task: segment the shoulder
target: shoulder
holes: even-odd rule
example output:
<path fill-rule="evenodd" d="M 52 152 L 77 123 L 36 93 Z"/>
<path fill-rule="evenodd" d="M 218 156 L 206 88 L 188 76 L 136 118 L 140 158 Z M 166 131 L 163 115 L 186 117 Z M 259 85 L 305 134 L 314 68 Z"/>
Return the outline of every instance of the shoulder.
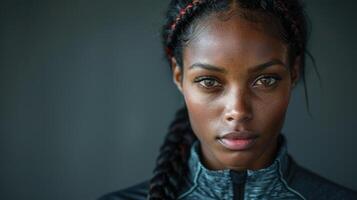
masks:
<path fill-rule="evenodd" d="M 290 186 L 294 189 L 299 192 L 308 199 L 344 199 L 348 200 L 357 199 L 357 193 L 354 191 L 343 186 L 333 182 L 305 168 L 293 162 L 291 169 L 292 173 L 290 179 L 289 177 Z"/>
<path fill-rule="evenodd" d="M 140 183 L 124 189 L 107 194 L 98 199 L 99 200 L 146 200 L 149 187 L 149 181 L 145 181 Z"/>

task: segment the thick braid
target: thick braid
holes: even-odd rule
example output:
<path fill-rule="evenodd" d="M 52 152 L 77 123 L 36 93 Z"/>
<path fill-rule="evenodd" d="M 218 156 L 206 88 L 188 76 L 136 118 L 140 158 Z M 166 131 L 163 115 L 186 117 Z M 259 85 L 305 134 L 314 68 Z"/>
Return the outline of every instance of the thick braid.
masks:
<path fill-rule="evenodd" d="M 170 125 L 168 133 L 162 146 L 161 146 L 159 155 L 156 162 L 156 165 L 152 179 L 150 181 L 150 186 L 148 194 L 148 200 L 172 200 L 177 199 L 179 190 L 182 186 L 183 182 L 183 178 L 188 174 L 188 160 L 190 147 L 196 138 L 191 128 L 186 107 L 185 107 L 177 111 L 174 121 Z M 163 28 L 163 41 L 168 59 L 174 56 L 173 53 L 178 33 L 183 30 L 185 25 L 190 19 L 200 8 L 201 0 L 173 0 L 169 6 L 172 9 L 168 11 L 169 16 L 166 24 Z"/>
<path fill-rule="evenodd" d="M 188 170 L 188 163 L 187 165 L 191 145 L 196 138 L 193 133 L 190 124 L 188 117 L 187 109 L 185 107 L 177 111 L 176 116 L 174 120 L 169 127 L 169 131 L 166 137 L 163 145 L 161 146 L 159 155 L 157 159 L 156 166 L 154 170 L 154 174 L 150 182 L 150 187 L 148 195 L 148 200 L 163 200 L 161 199 L 169 200 L 173 200 L 177 198 L 179 188 L 181 188 L 183 179 L 187 174 Z"/>

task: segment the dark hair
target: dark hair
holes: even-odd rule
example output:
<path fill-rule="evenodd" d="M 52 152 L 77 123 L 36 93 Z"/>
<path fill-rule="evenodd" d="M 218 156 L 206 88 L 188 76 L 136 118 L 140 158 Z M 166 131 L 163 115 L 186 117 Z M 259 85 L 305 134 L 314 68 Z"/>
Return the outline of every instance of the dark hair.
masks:
<path fill-rule="evenodd" d="M 314 61 L 312 57 L 306 49 L 308 37 L 307 22 L 302 3 L 298 0 L 172 0 L 170 1 L 166 17 L 167 20 L 162 30 L 162 39 L 166 57 L 171 65 L 171 58 L 174 57 L 181 68 L 183 66 L 182 51 L 184 46 L 191 38 L 195 28 L 202 19 L 215 13 L 223 13 L 229 11 L 241 12 L 240 16 L 248 20 L 258 23 L 267 22 L 272 25 L 276 25 L 281 39 L 288 47 L 289 67 L 299 56 L 300 62 L 300 73 L 304 83 L 306 102 L 308 107 L 307 90 L 305 80 L 305 54 L 309 56 Z M 184 107 L 178 111 L 174 120 L 170 126 L 169 131 L 161 148 L 150 184 L 148 199 L 163 199 L 167 200 L 172 199 L 176 199 L 181 187 L 183 183 L 183 178 L 188 172 L 188 168 L 187 164 L 191 145 L 196 138 L 191 128 L 188 116 L 187 109 Z"/>

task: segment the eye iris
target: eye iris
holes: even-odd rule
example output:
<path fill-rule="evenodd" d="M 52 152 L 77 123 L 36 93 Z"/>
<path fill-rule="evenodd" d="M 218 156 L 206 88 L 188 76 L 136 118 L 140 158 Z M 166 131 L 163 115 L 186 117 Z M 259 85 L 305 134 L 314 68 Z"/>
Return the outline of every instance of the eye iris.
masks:
<path fill-rule="evenodd" d="M 274 84 L 276 80 L 273 78 L 262 78 L 261 80 L 264 85 L 270 86 Z"/>
<path fill-rule="evenodd" d="M 213 80 L 208 79 L 204 80 L 204 85 L 207 87 L 213 87 L 215 85 L 215 81 Z"/>

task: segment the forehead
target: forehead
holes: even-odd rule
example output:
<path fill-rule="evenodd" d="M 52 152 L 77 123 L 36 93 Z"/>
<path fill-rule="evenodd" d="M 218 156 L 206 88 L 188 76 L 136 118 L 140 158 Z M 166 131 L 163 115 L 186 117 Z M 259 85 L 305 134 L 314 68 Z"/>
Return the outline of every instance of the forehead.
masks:
<path fill-rule="evenodd" d="M 223 20 L 215 16 L 211 16 L 197 24 L 196 32 L 183 51 L 184 65 L 197 61 L 202 62 L 231 62 L 239 61 L 239 63 L 251 64 L 268 59 L 275 58 L 286 60 L 287 52 L 286 45 L 278 38 L 266 31 L 266 26 L 268 25 L 249 21 L 237 15 L 234 15 L 224 20 Z"/>

